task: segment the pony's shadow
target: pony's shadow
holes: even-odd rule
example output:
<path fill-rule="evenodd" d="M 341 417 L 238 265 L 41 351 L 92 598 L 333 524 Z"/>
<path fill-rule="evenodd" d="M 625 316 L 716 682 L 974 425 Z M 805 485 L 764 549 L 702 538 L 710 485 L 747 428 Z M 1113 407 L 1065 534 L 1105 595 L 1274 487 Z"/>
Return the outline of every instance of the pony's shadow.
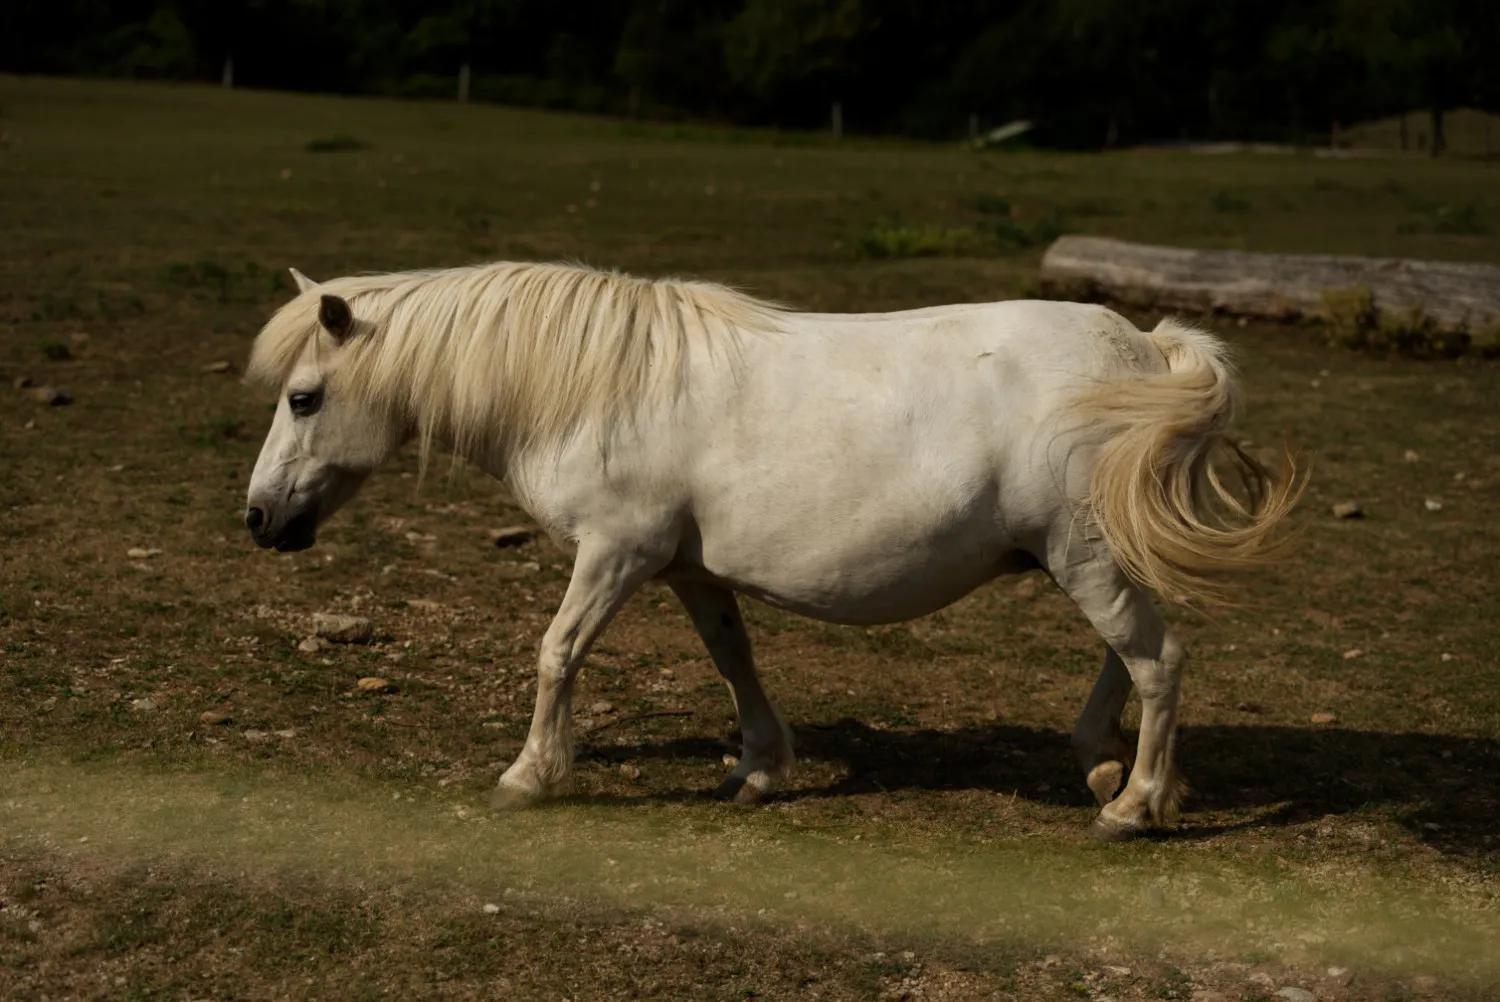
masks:
<path fill-rule="evenodd" d="M 1486 739 L 1265 725 L 1183 727 L 1179 737 L 1179 758 L 1194 788 L 1188 811 L 1253 811 L 1254 819 L 1223 824 L 1188 824 L 1170 837 L 1196 839 L 1247 826 L 1283 826 L 1375 808 L 1388 813 L 1427 843 L 1445 853 L 1492 856 L 1500 852 L 1500 806 L 1493 777 L 1500 766 L 1500 742 Z M 1094 803 L 1083 783 L 1066 733 L 1001 723 L 971 726 L 948 731 L 928 729 L 878 730 L 851 718 L 795 729 L 799 758 L 839 763 L 846 777 L 830 784 L 786 792 L 787 799 L 825 798 L 880 791 L 917 790 L 983 790 L 1054 805 L 1082 807 Z M 579 749 L 595 759 L 719 759 L 727 743 L 704 736 Z M 673 800 L 693 797 L 685 790 L 665 794 Z"/>

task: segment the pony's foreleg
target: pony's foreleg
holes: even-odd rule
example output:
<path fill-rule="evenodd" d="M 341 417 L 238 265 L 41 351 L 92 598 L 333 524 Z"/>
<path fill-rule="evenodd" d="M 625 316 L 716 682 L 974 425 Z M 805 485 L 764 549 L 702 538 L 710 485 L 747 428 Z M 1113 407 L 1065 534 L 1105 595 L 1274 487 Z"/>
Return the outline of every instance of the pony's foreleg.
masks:
<path fill-rule="evenodd" d="M 741 723 L 743 744 L 741 757 L 729 778 L 714 792 L 717 797 L 753 804 L 771 794 L 795 764 L 790 731 L 765 692 L 754 664 L 751 646 L 734 592 L 714 585 L 673 582 L 672 587 L 681 600 L 718 669 L 729 686 Z"/>
<path fill-rule="evenodd" d="M 1186 788 L 1175 763 L 1176 727 L 1181 672 L 1186 660 L 1185 652 L 1169 631 L 1144 590 L 1130 582 L 1113 561 L 1101 554 L 1049 569 L 1060 585 L 1072 597 L 1119 658 L 1142 697 L 1142 715 L 1135 759 L 1126 787 L 1118 797 L 1104 805 L 1092 828 L 1093 835 L 1108 840 L 1128 839 L 1154 823 L 1175 821 Z"/>
<path fill-rule="evenodd" d="M 1121 726 L 1121 716 L 1132 686 L 1129 670 L 1114 649 L 1106 645 L 1105 661 L 1099 677 L 1084 709 L 1076 722 L 1072 737 L 1073 746 L 1087 778 L 1087 783 L 1101 807 L 1109 803 L 1120 788 L 1133 759 L 1132 751 Z"/>
<path fill-rule="evenodd" d="M 521 806 L 540 797 L 565 790 L 573 758 L 571 703 L 573 683 L 589 648 L 630 595 L 659 568 L 661 562 L 652 560 L 639 551 L 593 542 L 580 547 L 566 594 L 541 643 L 538 661 L 537 696 L 532 723 L 524 747 L 514 763 L 504 772 L 490 800 L 495 807 Z"/>

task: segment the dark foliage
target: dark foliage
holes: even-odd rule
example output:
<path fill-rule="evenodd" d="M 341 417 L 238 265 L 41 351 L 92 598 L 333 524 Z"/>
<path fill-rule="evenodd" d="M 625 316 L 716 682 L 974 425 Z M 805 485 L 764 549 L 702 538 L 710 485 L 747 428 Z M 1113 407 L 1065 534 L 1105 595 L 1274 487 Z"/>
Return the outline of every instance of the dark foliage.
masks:
<path fill-rule="evenodd" d="M 917 4 L 900 0 L 264 0 L 11 0 L 0 6 L 0 70 L 218 81 L 230 57 L 237 86 L 429 97 L 455 96 L 459 66 L 470 64 L 473 99 L 661 118 L 690 117 L 785 127 L 822 126 L 837 100 L 850 130 L 944 137 L 966 133 L 972 115 L 983 128 L 1023 116 L 1037 122 L 1037 142 L 1090 149 L 1143 140 L 1228 138 L 1326 141 L 1334 125 L 1421 107 L 1432 109 L 1438 138 L 1444 109 L 1465 105 L 1500 109 L 1500 69 L 1490 54 L 1500 42 L 1500 4 L 1455 0 L 959 0 Z"/>

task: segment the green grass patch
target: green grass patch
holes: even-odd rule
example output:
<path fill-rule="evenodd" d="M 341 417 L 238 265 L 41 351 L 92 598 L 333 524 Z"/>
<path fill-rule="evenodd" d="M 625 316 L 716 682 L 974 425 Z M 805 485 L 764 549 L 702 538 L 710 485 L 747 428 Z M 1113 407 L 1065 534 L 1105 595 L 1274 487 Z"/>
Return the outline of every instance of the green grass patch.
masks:
<path fill-rule="evenodd" d="M 935 225 L 909 225 L 894 223 L 876 224 L 860 235 L 856 244 L 858 251 L 865 257 L 877 259 L 976 255 L 985 252 L 988 243 L 981 234 L 968 227 L 947 227 Z"/>

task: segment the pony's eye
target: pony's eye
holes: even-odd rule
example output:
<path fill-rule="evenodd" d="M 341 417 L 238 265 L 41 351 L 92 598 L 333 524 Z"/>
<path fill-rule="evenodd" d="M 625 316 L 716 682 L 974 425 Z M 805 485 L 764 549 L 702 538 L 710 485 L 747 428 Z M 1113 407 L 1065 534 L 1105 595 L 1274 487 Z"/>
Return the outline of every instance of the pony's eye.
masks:
<path fill-rule="evenodd" d="M 322 390 L 317 391 L 292 393 L 289 397 L 288 401 L 293 414 L 299 417 L 313 415 L 320 407 L 323 399 Z"/>

